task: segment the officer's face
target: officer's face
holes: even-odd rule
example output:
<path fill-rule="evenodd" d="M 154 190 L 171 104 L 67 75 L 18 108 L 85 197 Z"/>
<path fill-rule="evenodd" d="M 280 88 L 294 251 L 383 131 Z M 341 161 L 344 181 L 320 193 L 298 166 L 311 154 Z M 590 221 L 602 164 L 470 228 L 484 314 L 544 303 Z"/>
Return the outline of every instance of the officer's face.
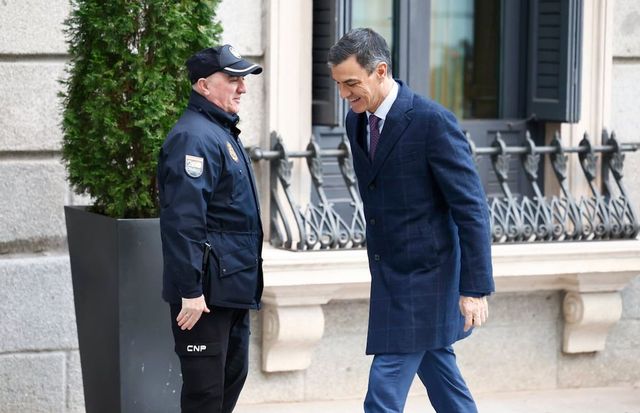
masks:
<path fill-rule="evenodd" d="M 222 72 L 216 72 L 207 78 L 198 80 L 202 82 L 201 93 L 206 99 L 225 111 L 231 113 L 235 114 L 239 112 L 240 99 L 242 94 L 246 93 L 245 77 L 230 76 Z"/>
<path fill-rule="evenodd" d="M 331 67 L 332 77 L 337 83 L 341 97 L 349 101 L 352 110 L 357 113 L 361 113 L 367 110 L 372 113 L 377 109 L 384 99 L 384 80 L 387 75 L 387 67 L 386 63 L 379 63 L 375 70 L 371 74 L 357 62 L 356 57 L 353 55 L 339 64 Z"/>

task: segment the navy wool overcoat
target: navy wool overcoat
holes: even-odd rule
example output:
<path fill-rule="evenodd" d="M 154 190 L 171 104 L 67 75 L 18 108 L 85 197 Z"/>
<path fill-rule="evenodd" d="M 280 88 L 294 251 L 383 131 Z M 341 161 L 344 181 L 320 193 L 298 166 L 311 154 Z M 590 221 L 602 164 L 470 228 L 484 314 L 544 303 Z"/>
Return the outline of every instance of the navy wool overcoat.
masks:
<path fill-rule="evenodd" d="M 464 320 L 459 309 L 459 295 L 480 296 L 494 292 L 492 273 L 489 214 L 485 195 L 466 140 L 453 114 L 438 104 L 414 93 L 409 87 L 398 81 L 400 87 L 397 97 L 386 118 L 373 162 L 369 160 L 366 148 L 366 114 L 347 113 L 346 130 L 352 149 L 354 165 L 367 223 L 367 248 L 372 281 L 371 286 L 367 354 L 415 352 L 445 347 L 470 334 L 463 332 Z"/>

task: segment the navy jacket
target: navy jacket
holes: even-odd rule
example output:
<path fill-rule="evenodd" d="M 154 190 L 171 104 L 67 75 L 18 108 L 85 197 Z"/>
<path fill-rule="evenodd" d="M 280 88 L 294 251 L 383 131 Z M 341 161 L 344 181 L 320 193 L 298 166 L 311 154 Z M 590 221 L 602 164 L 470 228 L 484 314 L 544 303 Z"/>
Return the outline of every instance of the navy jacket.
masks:
<path fill-rule="evenodd" d="M 192 92 L 187 109 L 167 137 L 160 151 L 158 169 L 158 182 L 160 201 L 160 222 L 164 263 L 163 299 L 171 303 L 180 303 L 182 298 L 193 298 L 204 294 L 209 304 L 223 307 L 242 308 L 258 308 L 263 287 L 261 251 L 263 238 L 256 188 L 250 161 L 239 139 L 238 117 L 223 111 L 196 92 Z M 206 244 L 211 245 L 211 254 L 205 257 Z M 202 273 L 208 258 L 208 273 Z"/>
<path fill-rule="evenodd" d="M 367 348 L 367 354 L 414 352 L 444 347 L 470 334 L 463 332 L 464 320 L 459 309 L 459 295 L 480 296 L 494 292 L 492 272 L 489 217 L 485 194 L 470 154 L 469 146 L 452 113 L 436 103 L 415 94 L 401 81 L 398 95 L 386 118 L 373 162 L 369 160 L 366 147 L 366 114 L 347 113 L 346 128 L 352 149 L 354 166 L 363 202 L 367 226 L 367 249 L 372 280 Z"/>

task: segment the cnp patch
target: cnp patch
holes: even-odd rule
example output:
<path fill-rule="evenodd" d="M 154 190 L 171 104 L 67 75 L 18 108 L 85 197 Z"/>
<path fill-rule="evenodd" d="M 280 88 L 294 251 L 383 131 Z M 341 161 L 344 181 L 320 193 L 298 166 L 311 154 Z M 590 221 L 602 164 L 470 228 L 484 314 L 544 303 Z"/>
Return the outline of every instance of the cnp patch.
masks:
<path fill-rule="evenodd" d="M 190 177 L 197 178 L 202 175 L 204 162 L 203 158 L 190 155 L 185 155 L 185 171 Z"/>
<path fill-rule="evenodd" d="M 229 154 L 234 161 L 237 162 L 238 162 L 239 159 L 238 156 L 230 142 L 227 142 L 226 144 Z"/>
<path fill-rule="evenodd" d="M 203 343 L 201 342 L 178 342 L 175 346 L 176 353 L 180 356 L 214 356 L 220 353 L 221 349 L 220 343 L 214 342 Z"/>

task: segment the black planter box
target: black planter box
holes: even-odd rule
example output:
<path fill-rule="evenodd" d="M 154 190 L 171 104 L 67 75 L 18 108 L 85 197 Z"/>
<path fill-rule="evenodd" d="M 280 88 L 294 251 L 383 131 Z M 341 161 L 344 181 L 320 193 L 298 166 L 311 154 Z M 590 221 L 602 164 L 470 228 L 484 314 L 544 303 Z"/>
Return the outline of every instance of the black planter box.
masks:
<path fill-rule="evenodd" d="M 169 306 L 161 299 L 162 277 L 162 261 L 159 219 L 115 219 L 92 213 L 78 207 L 65 207 L 67 229 L 86 410 L 87 413 L 178 413 L 181 381 L 179 362 L 173 350 L 173 339 L 171 334 Z"/>

